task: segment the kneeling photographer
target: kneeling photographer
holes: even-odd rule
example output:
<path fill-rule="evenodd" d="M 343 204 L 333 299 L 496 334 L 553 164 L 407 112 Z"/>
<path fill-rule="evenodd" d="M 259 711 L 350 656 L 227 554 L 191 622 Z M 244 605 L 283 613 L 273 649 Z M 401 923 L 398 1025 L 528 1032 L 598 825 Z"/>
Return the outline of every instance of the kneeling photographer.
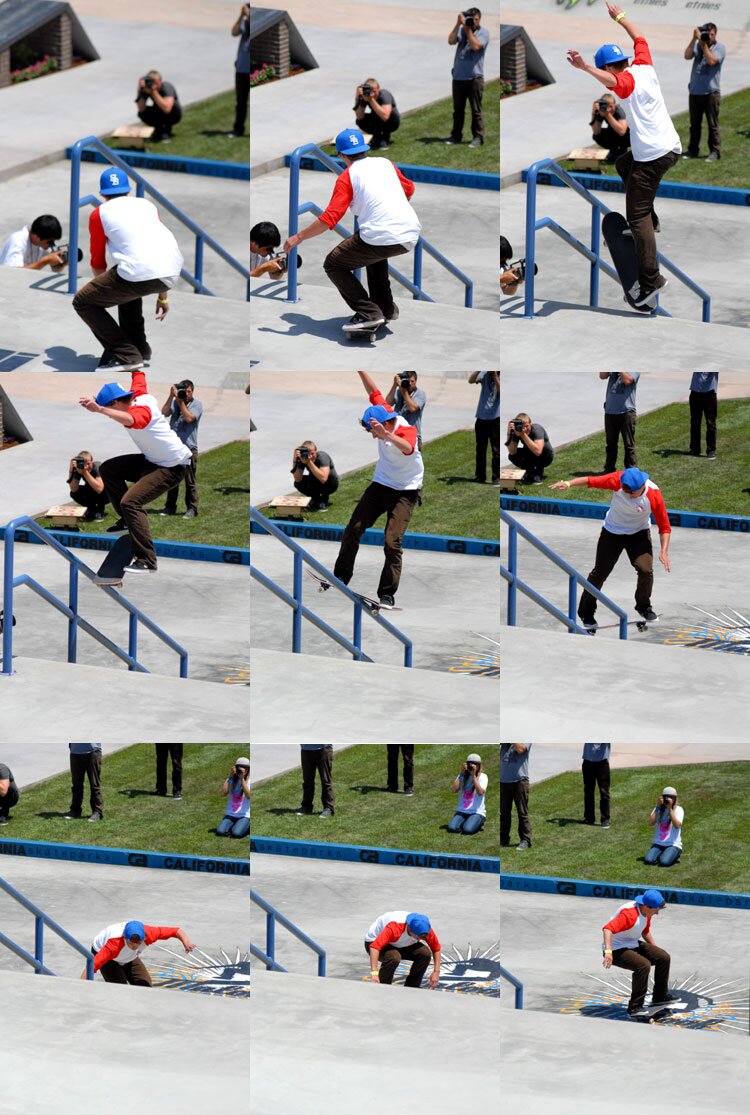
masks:
<path fill-rule="evenodd" d="M 609 152 L 606 162 L 613 163 L 617 157 L 630 149 L 630 134 L 624 111 L 611 93 L 606 93 L 599 99 L 593 102 L 590 124 L 592 135 L 598 145 Z"/>
<path fill-rule="evenodd" d="M 372 137 L 370 145 L 372 149 L 387 149 L 390 144 L 391 135 L 399 128 L 401 120 L 393 95 L 386 89 L 382 88 L 376 79 L 369 78 L 356 88 L 354 106 L 356 126 Z"/>
<path fill-rule="evenodd" d="M 67 481 L 71 496 L 77 504 L 87 508 L 82 520 L 87 521 L 101 521 L 104 517 L 104 510 L 108 500 L 99 471 L 99 463 L 95 462 L 91 453 L 84 450 L 70 461 Z"/>
<path fill-rule="evenodd" d="M 517 467 L 526 469 L 522 483 L 542 484 L 544 477 L 544 469 L 554 460 L 554 452 L 545 429 L 541 424 L 533 423 L 529 415 L 522 412 L 508 422 L 508 436 L 505 443 L 510 461 Z"/>
<path fill-rule="evenodd" d="M 277 249 L 282 241 L 278 227 L 273 222 L 263 221 L 252 227 L 250 234 L 250 277 L 260 277 L 267 275 L 274 280 L 281 279 L 288 269 L 288 257 L 286 253 L 277 253 Z M 298 252 L 297 259 L 297 269 L 302 265 L 302 259 Z"/>
<path fill-rule="evenodd" d="M 682 829 L 684 818 L 684 808 L 678 804 L 677 792 L 674 787 L 669 786 L 664 788 L 648 818 L 649 825 L 655 828 L 651 846 L 643 859 L 645 864 L 666 867 L 673 866 L 682 856 Z"/>
<path fill-rule="evenodd" d="M 417 387 L 417 371 L 405 371 L 395 375 L 392 385 L 386 397 L 386 403 L 410 425 L 416 427 L 418 438 L 418 450 L 422 449 L 422 417 L 426 401 L 426 395 L 424 391 Z"/>
<path fill-rule="evenodd" d="M 314 442 L 307 440 L 294 450 L 292 472 L 295 489 L 304 495 L 311 497 L 312 501 L 308 508 L 309 511 L 327 510 L 329 506 L 329 497 L 339 488 L 339 478 L 330 455 L 318 449 Z"/>
<path fill-rule="evenodd" d="M 507 296 L 513 296 L 517 291 L 518 285 L 526 280 L 526 260 L 522 259 L 512 262 L 513 250 L 507 238 L 500 235 L 500 279 L 501 293 Z M 538 266 L 534 263 L 534 275 L 538 274 Z"/>

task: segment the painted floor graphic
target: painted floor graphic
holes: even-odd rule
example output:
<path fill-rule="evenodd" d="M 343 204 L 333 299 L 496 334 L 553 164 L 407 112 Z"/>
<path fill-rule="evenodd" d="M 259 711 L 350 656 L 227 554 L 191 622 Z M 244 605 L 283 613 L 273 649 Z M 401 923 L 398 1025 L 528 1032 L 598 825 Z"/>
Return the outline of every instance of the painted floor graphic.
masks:
<path fill-rule="evenodd" d="M 470 942 L 463 950 L 454 945 L 448 950 L 444 951 L 441 958 L 441 973 L 437 991 L 477 995 L 488 997 L 499 997 L 501 983 L 499 942 L 495 942 L 485 949 L 473 947 Z M 410 965 L 406 962 L 399 965 L 394 977 L 394 984 L 404 984 Z M 369 970 L 362 977 L 363 982 L 370 982 Z M 426 987 L 427 974 L 422 986 Z"/>
<path fill-rule="evenodd" d="M 179 953 L 163 946 L 156 946 L 173 960 L 165 959 L 161 965 L 151 967 L 150 972 L 154 987 L 177 990 L 183 992 L 216 995 L 224 997 L 249 997 L 251 988 L 250 979 L 250 954 L 237 947 L 232 954 L 220 948 L 217 954 L 211 955 L 198 948 L 189 954 Z"/>

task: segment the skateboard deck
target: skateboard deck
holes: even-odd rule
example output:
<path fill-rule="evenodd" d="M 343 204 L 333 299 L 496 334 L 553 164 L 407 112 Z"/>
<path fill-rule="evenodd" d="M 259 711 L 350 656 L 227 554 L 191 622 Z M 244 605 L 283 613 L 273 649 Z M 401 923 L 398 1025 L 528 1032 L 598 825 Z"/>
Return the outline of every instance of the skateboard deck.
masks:
<path fill-rule="evenodd" d="M 350 341 L 358 339 L 367 339 L 369 343 L 374 343 L 379 329 L 384 328 L 385 323 L 380 323 L 376 325 L 370 325 L 364 324 L 356 329 L 350 330 L 346 330 L 346 335 Z"/>
<path fill-rule="evenodd" d="M 96 575 L 96 583 L 103 585 L 122 585 L 125 567 L 133 558 L 132 542 L 129 533 L 119 537 L 99 568 Z"/>
<path fill-rule="evenodd" d="M 653 302 L 637 307 L 629 292 L 639 279 L 639 272 L 635 246 L 633 239 L 623 235 L 628 228 L 628 223 L 621 213 L 611 212 L 604 215 L 601 228 L 624 292 L 625 299 L 635 312 L 652 313 L 656 310 L 656 295 Z"/>
<path fill-rule="evenodd" d="M 662 616 L 657 616 L 657 620 L 647 621 L 643 619 L 635 620 L 628 620 L 626 623 L 627 626 L 635 625 L 640 632 L 649 630 L 649 624 L 657 623 Z M 590 636 L 594 636 L 598 630 L 601 630 L 619 627 L 619 622 L 605 624 L 596 624 L 592 627 L 582 623 L 587 630 Z"/>
<path fill-rule="evenodd" d="M 379 601 L 351 589 L 354 594 L 362 603 L 366 605 L 371 612 L 377 614 L 382 610 L 391 611 L 403 611 L 403 609 L 397 606 L 382 605 Z M 318 591 L 324 592 L 333 587 L 331 583 L 320 576 L 308 568 L 306 571 L 320 586 Z"/>
<path fill-rule="evenodd" d="M 630 1021 L 645 1024 L 651 1024 L 674 1011 L 687 1010 L 687 1003 L 678 1001 L 649 1007 L 647 1016 L 641 1017 L 630 1016 Z"/>

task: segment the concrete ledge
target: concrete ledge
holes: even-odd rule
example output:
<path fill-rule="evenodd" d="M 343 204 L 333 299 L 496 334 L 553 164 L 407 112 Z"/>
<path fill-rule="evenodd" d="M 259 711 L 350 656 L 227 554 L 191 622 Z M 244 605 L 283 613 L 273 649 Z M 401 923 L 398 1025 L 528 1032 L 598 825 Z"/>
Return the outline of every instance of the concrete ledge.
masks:
<path fill-rule="evenodd" d="M 501 890 L 509 890 L 586 897 L 626 900 L 632 899 L 643 892 L 643 888 L 628 885 L 577 879 L 573 880 L 533 875 L 514 875 L 501 872 L 500 884 Z M 673 889 L 663 883 L 658 888 L 668 904 L 720 907 L 738 909 L 750 909 L 750 895 L 679 888 Z"/>

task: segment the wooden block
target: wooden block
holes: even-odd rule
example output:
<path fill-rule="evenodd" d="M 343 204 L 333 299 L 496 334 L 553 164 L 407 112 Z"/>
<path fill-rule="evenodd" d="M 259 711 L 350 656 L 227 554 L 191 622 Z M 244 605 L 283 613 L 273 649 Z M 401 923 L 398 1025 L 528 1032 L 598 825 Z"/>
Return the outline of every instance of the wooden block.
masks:
<path fill-rule="evenodd" d="M 516 490 L 518 483 L 524 475 L 524 470 L 511 467 L 501 467 L 500 474 L 500 490 L 512 491 Z"/>
<path fill-rule="evenodd" d="M 277 510 L 283 510 L 285 518 L 301 520 L 304 512 L 312 501 L 309 496 L 301 495 L 282 495 L 275 497 L 270 502 L 267 507 Z"/>
<path fill-rule="evenodd" d="M 55 505 L 49 508 L 45 516 L 51 520 L 50 525 L 52 529 L 65 529 L 78 528 L 77 520 L 85 514 L 86 508 L 77 504 L 68 504 L 66 505 Z"/>
<path fill-rule="evenodd" d="M 154 133 L 154 127 L 140 124 L 138 125 L 133 124 L 119 127 L 112 132 L 110 138 L 118 140 L 117 147 L 143 150 L 146 142 L 151 139 Z"/>
<path fill-rule="evenodd" d="M 572 150 L 569 155 L 568 158 L 574 162 L 574 169 L 582 170 L 587 169 L 598 170 L 601 162 L 609 155 L 607 150 L 598 146 L 592 146 L 593 147 L 577 148 Z"/>

